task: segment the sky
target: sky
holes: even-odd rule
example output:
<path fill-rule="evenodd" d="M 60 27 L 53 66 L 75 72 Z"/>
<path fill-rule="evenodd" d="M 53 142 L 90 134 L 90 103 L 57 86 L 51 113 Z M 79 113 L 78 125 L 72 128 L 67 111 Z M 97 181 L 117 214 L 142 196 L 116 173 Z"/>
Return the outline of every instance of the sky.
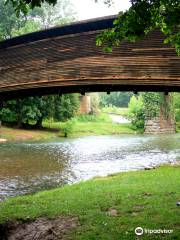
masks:
<path fill-rule="evenodd" d="M 113 6 L 109 7 L 106 5 L 102 3 L 104 1 L 101 0 L 99 0 L 99 2 L 100 3 L 95 3 L 95 0 L 71 0 L 71 1 L 75 8 L 76 13 L 77 11 L 77 16 L 78 20 L 82 20 L 99 17 L 111 15 L 118 14 L 118 12 L 127 10 L 130 6 L 130 4 L 129 0 L 113 0 L 114 3 Z"/>

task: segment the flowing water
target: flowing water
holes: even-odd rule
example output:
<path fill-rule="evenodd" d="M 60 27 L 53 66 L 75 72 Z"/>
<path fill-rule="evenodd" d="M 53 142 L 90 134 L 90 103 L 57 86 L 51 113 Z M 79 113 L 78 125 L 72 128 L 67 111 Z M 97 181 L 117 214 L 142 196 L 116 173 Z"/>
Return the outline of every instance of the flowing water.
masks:
<path fill-rule="evenodd" d="M 174 134 L 170 135 L 155 135 L 157 136 L 135 135 L 105 136 L 84 137 L 73 139 L 68 139 L 60 138 L 50 142 L 46 141 L 17 143 L 8 142 L 0 144 L 0 200 L 4 200 L 6 197 L 29 193 L 64 185 L 64 184 L 77 182 L 83 180 L 89 179 L 95 176 L 102 176 L 117 172 L 141 169 L 167 163 L 180 161 L 180 134 Z"/>

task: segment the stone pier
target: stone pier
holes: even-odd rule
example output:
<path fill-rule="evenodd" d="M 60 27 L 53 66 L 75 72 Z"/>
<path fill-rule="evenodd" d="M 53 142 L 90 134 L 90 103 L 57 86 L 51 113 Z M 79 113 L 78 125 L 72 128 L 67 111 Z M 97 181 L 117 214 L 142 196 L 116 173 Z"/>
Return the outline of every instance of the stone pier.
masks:
<path fill-rule="evenodd" d="M 80 106 L 79 110 L 80 114 L 87 114 L 91 112 L 91 100 L 90 96 L 81 96 L 80 99 Z"/>
<path fill-rule="evenodd" d="M 175 123 L 173 118 L 171 117 L 167 118 L 160 114 L 159 116 L 152 119 L 147 119 L 145 122 L 145 133 L 149 134 L 166 133 L 175 133 Z"/>

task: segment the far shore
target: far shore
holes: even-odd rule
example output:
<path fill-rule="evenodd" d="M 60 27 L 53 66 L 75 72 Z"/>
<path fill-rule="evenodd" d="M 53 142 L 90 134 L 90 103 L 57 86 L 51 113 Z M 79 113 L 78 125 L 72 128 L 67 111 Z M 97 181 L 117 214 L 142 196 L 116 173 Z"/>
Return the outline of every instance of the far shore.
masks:
<path fill-rule="evenodd" d="M 22 141 L 39 140 L 43 140 L 57 137 L 58 133 L 58 131 L 49 131 L 45 129 L 39 130 L 30 130 L 14 128 L 6 127 L 2 126 L 0 129 L 0 143 L 2 143 L 12 141 Z"/>
<path fill-rule="evenodd" d="M 59 137 L 64 137 L 64 134 L 62 130 L 66 123 L 65 122 L 49 123 L 45 122 L 42 129 L 21 129 L 13 127 L 11 127 L 1 126 L 0 131 L 0 143 L 2 143 L 8 141 L 27 141 L 46 140 Z M 69 138 L 74 138 L 84 136 L 88 136 L 109 135 L 130 134 L 134 134 L 138 133 L 138 132 L 132 129 L 131 124 L 120 124 L 109 122 L 77 122 L 70 133 L 68 135 Z"/>

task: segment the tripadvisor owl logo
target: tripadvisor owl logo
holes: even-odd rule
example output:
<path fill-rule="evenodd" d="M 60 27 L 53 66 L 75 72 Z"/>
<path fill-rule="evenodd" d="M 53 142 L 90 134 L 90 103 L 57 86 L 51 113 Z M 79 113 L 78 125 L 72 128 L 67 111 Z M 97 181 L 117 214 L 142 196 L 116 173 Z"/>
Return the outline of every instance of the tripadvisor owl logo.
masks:
<path fill-rule="evenodd" d="M 138 226 L 135 230 L 135 234 L 139 236 L 143 234 L 143 228 L 139 227 Z"/>

